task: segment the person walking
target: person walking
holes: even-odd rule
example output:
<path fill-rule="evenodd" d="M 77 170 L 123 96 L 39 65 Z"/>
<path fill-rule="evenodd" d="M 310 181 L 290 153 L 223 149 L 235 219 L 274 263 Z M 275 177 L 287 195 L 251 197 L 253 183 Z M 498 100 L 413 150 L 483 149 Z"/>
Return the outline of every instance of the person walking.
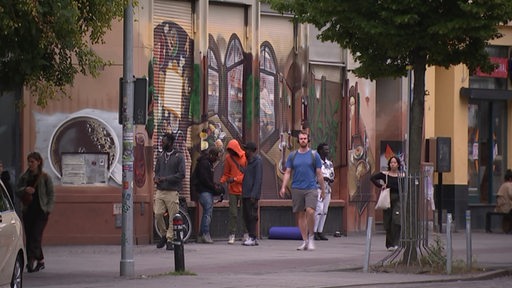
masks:
<path fill-rule="evenodd" d="M 169 220 L 171 223 L 173 216 L 179 212 L 179 193 L 182 189 L 182 183 L 185 176 L 185 159 L 181 152 L 174 149 L 175 136 L 170 133 L 165 133 L 162 138 L 162 147 L 163 151 L 156 160 L 154 182 L 156 185 L 156 190 L 154 202 L 154 211 L 156 222 L 156 226 L 159 231 L 161 238 L 156 247 L 159 248 L 166 246 L 166 250 L 174 250 L 173 241 L 174 233 L 172 227 L 167 226 L 164 219 L 164 213 L 168 210 Z"/>
<path fill-rule="evenodd" d="M 403 181 L 404 174 L 401 171 L 401 160 L 396 156 L 391 156 L 388 161 L 388 170 L 379 172 L 371 176 L 370 180 L 378 189 L 390 188 L 390 200 L 391 206 L 383 211 L 383 222 L 386 233 L 385 247 L 390 251 L 398 250 L 401 230 L 400 209 L 400 191 L 402 191 Z"/>
<path fill-rule="evenodd" d="M 318 195 L 317 182 L 320 187 L 320 199 L 325 199 L 325 185 L 321 169 L 322 163 L 318 153 L 314 153 L 308 146 L 309 140 L 309 134 L 305 131 L 301 131 L 298 136 L 299 145 L 299 149 L 290 153 L 286 162 L 286 170 L 283 179 L 282 186 L 279 193 L 280 197 L 284 198 L 286 194 L 286 188 L 291 176 L 292 178 L 291 186 L 292 208 L 303 239 L 303 244 L 296 249 L 298 250 L 315 250 L 314 239 L 315 210 L 316 208 Z"/>
<path fill-rule="evenodd" d="M 497 193 L 496 197 L 496 204 L 495 211 L 497 212 L 504 213 L 502 223 L 502 228 L 504 233 L 508 233 L 512 232 L 512 170 L 508 169 L 505 173 L 504 180 L 503 184 L 500 187 Z"/>
<path fill-rule="evenodd" d="M 204 243 L 213 244 L 210 233 L 210 224 L 212 219 L 213 205 L 213 196 L 220 194 L 222 198 L 222 186 L 214 181 L 214 163 L 218 161 L 220 152 L 217 148 L 213 147 L 208 150 L 207 154 L 203 154 L 198 158 L 194 175 L 196 184 L 195 188 L 198 194 L 198 200 L 202 210 L 202 214 L 199 233 L 197 240 L 198 243 Z"/>
<path fill-rule="evenodd" d="M 248 238 L 242 244 L 245 246 L 258 246 L 256 227 L 257 229 L 258 213 L 258 204 L 261 194 L 262 178 L 263 172 L 261 155 L 256 154 L 257 148 L 256 144 L 253 142 L 248 142 L 244 147 L 248 163 L 246 168 L 242 185 L 242 194 L 243 218 L 248 231 Z"/>
<path fill-rule="evenodd" d="M 43 233 L 48 221 L 50 214 L 54 207 L 55 201 L 54 187 L 51 177 L 43 171 L 43 160 L 41 156 L 38 152 L 30 152 L 27 157 L 28 168 L 21 176 L 16 186 L 16 192 L 19 199 L 23 199 L 23 221 L 26 237 L 27 261 L 26 268 L 29 273 L 40 271 L 45 268 L 44 256 L 42 248 L 42 243 Z"/>
<path fill-rule="evenodd" d="M 315 212 L 315 216 L 314 235 L 315 240 L 329 240 L 323 233 L 323 229 L 325 224 L 326 219 L 331 198 L 331 186 L 334 181 L 335 176 L 333 163 L 327 158 L 330 152 L 330 148 L 328 144 L 322 143 L 317 146 L 317 152 L 321 159 L 322 163 L 322 167 L 321 169 L 325 185 L 325 198 L 323 199 L 320 198 L 320 192 L 319 190 L 319 195 Z M 318 189 L 321 190 L 319 186 Z"/>
<path fill-rule="evenodd" d="M 225 157 L 223 174 L 220 179 L 220 183 L 228 183 L 229 205 L 229 216 L 228 229 L 229 231 L 228 244 L 234 244 L 238 225 L 238 216 L 243 214 L 243 208 L 241 204 L 242 200 L 242 182 L 244 178 L 244 170 L 247 165 L 246 156 L 238 141 L 233 139 L 228 142 L 226 149 L 227 152 Z M 244 234 L 243 242 L 248 239 L 247 229 L 244 223 L 242 223 Z M 240 207 L 242 211 L 238 212 Z"/>

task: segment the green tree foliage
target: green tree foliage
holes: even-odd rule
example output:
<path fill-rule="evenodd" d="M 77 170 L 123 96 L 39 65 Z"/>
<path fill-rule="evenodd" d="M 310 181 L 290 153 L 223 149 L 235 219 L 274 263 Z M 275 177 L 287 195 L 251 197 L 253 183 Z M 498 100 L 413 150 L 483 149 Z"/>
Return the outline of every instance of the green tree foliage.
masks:
<path fill-rule="evenodd" d="M 416 175 L 420 171 L 423 123 L 424 119 L 425 73 L 427 66 L 435 66 L 448 67 L 462 63 L 466 65 L 472 73 L 479 66 L 483 72 L 490 72 L 494 68 L 485 49 L 490 40 L 501 37 L 497 26 L 508 23 L 512 18 L 512 1 L 508 0 L 405 0 L 401 1 L 391 0 L 263 0 L 276 11 L 293 14 L 297 22 L 310 23 L 322 31 L 318 38 L 324 41 L 332 41 L 338 43 L 341 47 L 349 49 L 360 65 L 354 72 L 359 77 L 374 79 L 381 77 L 394 77 L 405 76 L 412 67 L 414 75 L 413 101 L 410 108 L 409 135 L 409 172 Z M 417 258 L 408 246 L 406 253 L 412 253 L 412 259 Z"/>
<path fill-rule="evenodd" d="M 110 29 L 114 19 L 122 19 L 124 8 L 128 1 L 124 0 L 0 0 L 0 66 L 0 82 L 3 91 L 14 89 L 26 86 L 30 89 L 38 106 L 45 107 L 49 100 L 66 95 L 65 88 L 72 83 L 77 74 L 97 76 L 100 70 L 108 63 L 98 56 L 93 49 L 92 45 L 103 43 L 103 36 Z"/>

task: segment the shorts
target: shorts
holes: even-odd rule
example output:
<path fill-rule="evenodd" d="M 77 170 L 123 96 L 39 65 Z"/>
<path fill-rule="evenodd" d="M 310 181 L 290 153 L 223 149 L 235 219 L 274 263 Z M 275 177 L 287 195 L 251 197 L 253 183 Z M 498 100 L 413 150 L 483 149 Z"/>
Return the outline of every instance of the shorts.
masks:
<path fill-rule="evenodd" d="M 305 211 L 306 208 L 312 208 L 314 211 L 316 208 L 318 195 L 318 191 L 316 188 L 307 190 L 299 189 L 295 189 L 291 188 L 292 204 L 292 208 L 294 213 L 301 211 Z"/>

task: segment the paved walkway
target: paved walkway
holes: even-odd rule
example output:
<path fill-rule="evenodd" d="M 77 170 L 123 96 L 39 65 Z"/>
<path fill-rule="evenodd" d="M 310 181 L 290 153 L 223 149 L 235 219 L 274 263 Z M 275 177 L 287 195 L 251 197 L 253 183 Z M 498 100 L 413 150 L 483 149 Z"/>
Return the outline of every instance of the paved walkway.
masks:
<path fill-rule="evenodd" d="M 154 244 L 134 246 L 134 255 L 135 277 L 120 277 L 121 246 L 45 246 L 46 269 L 36 273 L 24 273 L 24 287 L 178 287 L 182 288 L 211 287 L 361 287 L 388 283 L 401 283 L 431 281 L 452 281 L 463 279 L 490 277 L 498 271 L 512 271 L 512 253 L 510 249 L 512 236 L 498 233 L 489 234 L 480 232 L 472 234 L 472 252 L 475 265 L 486 270 L 478 273 L 459 275 L 402 274 L 394 273 L 364 273 L 362 269 L 364 262 L 366 235 L 351 235 L 339 238 L 329 237 L 329 241 L 316 241 L 316 251 L 295 251 L 302 242 L 294 240 L 261 240 L 259 246 L 251 247 L 242 246 L 239 241 L 234 245 L 228 245 L 226 240 L 218 240 L 214 245 L 190 243 L 185 244 L 185 269 L 193 275 L 170 276 L 169 272 L 174 272 L 174 252 L 154 248 Z M 376 234 L 371 241 L 370 265 L 377 263 L 391 253 L 384 249 L 384 235 Z M 466 260 L 466 235 L 462 232 L 453 234 L 454 260 Z"/>

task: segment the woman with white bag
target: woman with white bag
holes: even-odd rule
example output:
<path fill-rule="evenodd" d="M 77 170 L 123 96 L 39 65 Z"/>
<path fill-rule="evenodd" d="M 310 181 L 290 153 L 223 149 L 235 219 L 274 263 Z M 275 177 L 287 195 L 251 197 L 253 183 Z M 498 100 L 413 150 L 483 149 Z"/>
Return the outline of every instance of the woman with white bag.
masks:
<path fill-rule="evenodd" d="M 400 159 L 396 156 L 391 156 L 388 161 L 388 171 L 382 171 L 375 174 L 370 179 L 373 184 L 381 190 L 389 187 L 390 207 L 383 210 L 383 220 L 386 233 L 386 248 L 390 251 L 398 250 L 399 244 L 401 227 L 400 216 L 400 197 L 399 193 L 402 189 L 403 178 L 404 174 L 400 172 L 401 164 Z"/>

